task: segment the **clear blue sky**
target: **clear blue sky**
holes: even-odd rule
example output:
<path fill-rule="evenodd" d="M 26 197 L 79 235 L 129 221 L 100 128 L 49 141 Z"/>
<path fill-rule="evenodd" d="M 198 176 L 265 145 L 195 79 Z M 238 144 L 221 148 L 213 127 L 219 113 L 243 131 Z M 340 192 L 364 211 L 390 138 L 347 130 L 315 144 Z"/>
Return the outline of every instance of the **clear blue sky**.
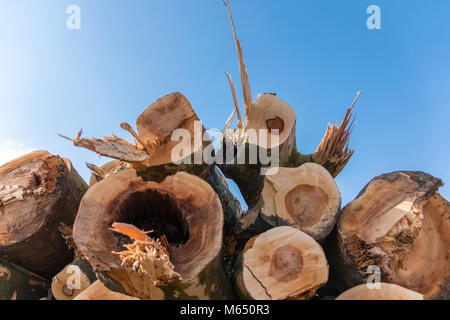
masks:
<path fill-rule="evenodd" d="M 109 161 L 57 137 L 57 133 L 73 136 L 82 127 L 87 136 L 106 136 L 112 133 L 129 138 L 118 126 L 122 122 L 134 123 L 138 115 L 150 104 L 160 97 L 174 91 L 180 91 L 189 99 L 207 128 L 221 128 L 234 106 L 224 71 L 228 70 L 238 84 L 239 74 L 234 44 L 226 10 L 221 0 L 115 0 L 57 0 L 0 0 L 0 161 L 13 154 L 34 149 L 46 149 L 53 153 L 70 158 L 85 179 L 90 176 L 84 161 L 100 164 Z M 450 184 L 450 130 L 450 0 L 371 0 L 324 1 L 320 0 L 230 0 L 231 6 L 244 52 L 254 96 L 260 92 L 275 92 L 297 111 L 297 143 L 303 153 L 312 153 L 320 141 L 329 122 L 341 119 L 358 90 L 364 91 L 356 107 L 357 120 L 350 144 L 356 151 L 349 164 L 337 179 L 345 203 L 353 199 L 370 179 L 380 174 L 397 170 L 421 170 L 441 178 Z M 369 30 L 366 26 L 366 9 L 371 3 L 381 7 L 381 30 Z M 73 3 L 81 8 L 81 30 L 68 30 L 66 8 Z M 443 195 L 450 199 L 450 188 L 446 186 L 441 189 Z"/>

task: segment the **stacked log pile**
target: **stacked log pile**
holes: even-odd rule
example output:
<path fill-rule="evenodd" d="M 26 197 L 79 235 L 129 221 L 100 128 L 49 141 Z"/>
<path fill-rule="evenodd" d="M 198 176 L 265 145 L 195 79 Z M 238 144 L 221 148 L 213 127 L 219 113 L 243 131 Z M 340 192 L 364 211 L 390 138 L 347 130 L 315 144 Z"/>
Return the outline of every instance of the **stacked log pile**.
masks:
<path fill-rule="evenodd" d="M 82 138 L 81 130 L 71 142 L 115 160 L 99 167 L 88 163 L 92 173 L 88 188 L 69 161 L 44 151 L 33 152 L 0 167 L 0 299 L 36 299 L 50 297 L 58 300 L 215 299 L 299 300 L 331 297 L 339 299 L 450 299 L 450 203 L 438 193 L 441 180 L 425 173 L 402 171 L 382 175 L 369 182 L 356 198 L 341 210 L 341 194 L 334 179 L 346 165 L 353 154 L 349 146 L 353 109 L 359 94 L 347 111 L 341 123 L 330 125 L 316 151 L 308 156 L 298 152 L 296 140 L 296 114 L 291 106 L 273 94 L 261 94 L 253 101 L 240 43 L 237 37 L 229 5 L 225 1 L 231 20 L 238 56 L 244 100 L 244 114 L 240 109 L 233 82 L 227 72 L 235 107 L 224 128 L 221 147 L 215 148 L 189 101 L 180 93 L 172 93 L 153 103 L 136 120 L 136 131 L 127 123 L 120 124 L 133 138 L 133 144 L 115 136 L 103 138 Z M 244 214 L 237 198 L 231 193 L 225 178 L 233 180 L 238 186 L 249 208 Z M 277 167 L 261 157 L 277 155 Z M 264 131 L 266 139 L 252 136 L 255 131 Z M 235 114 L 238 118 L 236 129 L 229 129 Z M 248 156 L 253 149 L 258 155 L 253 163 Z M 182 140 L 185 134 L 194 138 Z M 204 155 L 213 155 L 214 162 Z"/>

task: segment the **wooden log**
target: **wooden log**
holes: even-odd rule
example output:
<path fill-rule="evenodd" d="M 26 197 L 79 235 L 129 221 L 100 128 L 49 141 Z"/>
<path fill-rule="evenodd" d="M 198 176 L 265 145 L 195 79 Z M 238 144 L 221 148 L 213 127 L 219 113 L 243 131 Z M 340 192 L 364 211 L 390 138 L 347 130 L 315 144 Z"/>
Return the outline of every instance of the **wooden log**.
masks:
<path fill-rule="evenodd" d="M 75 218 L 81 198 L 87 188 L 86 184 L 68 161 L 44 151 L 36 151 L 14 160 L 0 167 L 0 210 L 2 217 L 0 221 L 0 257 L 17 264 L 47 279 L 53 276 L 73 259 L 73 252 L 67 249 L 64 240 L 58 232 L 58 227 L 61 222 L 71 225 Z"/>
<path fill-rule="evenodd" d="M 188 100 L 181 93 L 175 92 L 161 98 L 147 108 L 137 119 L 137 133 L 128 123 L 122 123 L 121 127 L 130 133 L 134 140 L 134 144 L 128 142 L 113 135 L 102 139 L 92 138 L 81 138 L 81 130 L 73 140 L 61 135 L 60 136 L 73 142 L 74 145 L 88 149 L 102 155 L 129 163 L 143 179 L 161 182 L 168 176 L 180 171 L 184 171 L 204 178 L 213 162 L 203 157 L 204 148 L 211 143 L 209 136 L 205 134 L 205 130 Z"/>
<path fill-rule="evenodd" d="M 208 171 L 211 163 L 207 163 L 203 156 L 204 146 L 209 145 L 210 141 L 206 135 L 204 139 L 205 130 L 198 117 L 188 100 L 180 93 L 176 92 L 165 96 L 148 107 L 138 118 L 136 124 L 139 135 L 139 139 L 143 141 L 146 149 L 152 150 L 152 155 L 149 161 L 140 165 L 136 166 L 138 175 L 142 176 L 146 180 L 159 181 L 163 181 L 165 177 L 176 173 L 180 171 L 184 171 L 204 178 Z M 179 135 L 173 134 L 176 129 Z"/>
<path fill-rule="evenodd" d="M 450 290 L 450 261 L 448 248 L 450 244 L 450 204 L 436 192 L 442 184 L 441 180 L 422 172 L 409 172 L 405 171 L 381 175 L 373 179 L 360 193 L 357 198 L 346 206 L 338 219 L 335 244 L 329 251 L 335 275 L 333 281 L 339 281 L 338 288 L 348 288 L 365 282 L 370 275 L 369 266 L 377 266 L 380 270 L 381 281 L 396 284 L 423 294 L 426 299 L 448 299 Z"/>
<path fill-rule="evenodd" d="M 292 226 L 310 235 L 317 241 L 323 241 L 329 234 L 335 225 L 341 202 L 340 192 L 334 180 L 327 170 L 323 167 L 314 163 L 307 163 L 297 168 L 279 168 L 277 174 L 267 176 L 259 206 L 251 210 L 242 217 L 240 229 L 245 230 L 253 224 L 258 216 L 274 227 L 282 225 L 287 225 Z"/>
<path fill-rule="evenodd" d="M 225 0 L 234 36 L 240 69 L 241 81 L 245 110 L 245 126 L 239 116 L 239 129 L 229 130 L 224 139 L 222 154 L 233 151 L 237 158 L 233 161 L 226 162 L 222 160 L 219 164 L 226 177 L 234 180 L 238 186 L 245 200 L 250 208 L 257 205 L 264 182 L 260 173 L 261 169 L 268 166 L 291 167 L 298 167 L 307 162 L 314 162 L 324 166 L 335 178 L 345 166 L 354 152 L 349 147 L 349 138 L 353 124 L 351 120 L 353 108 L 361 92 L 359 92 L 351 107 L 347 111 L 343 121 L 339 124 L 329 125 L 322 141 L 314 154 L 304 155 L 297 150 L 296 139 L 296 114 L 290 105 L 273 94 L 260 94 L 257 99 L 253 101 L 246 67 L 240 42 L 237 35 L 229 3 Z M 277 164 L 272 163 L 268 164 L 265 160 L 259 157 L 255 163 L 239 161 L 239 154 L 247 154 L 247 150 L 260 150 L 262 155 L 266 154 L 278 159 Z M 232 91 L 236 110 L 239 115 L 239 107 L 231 77 L 227 74 Z"/>
<path fill-rule="evenodd" d="M 232 275 L 234 271 L 234 262 L 241 253 L 245 245 L 249 239 L 272 228 L 280 226 L 291 226 L 311 235 L 317 242 L 323 242 L 335 226 L 341 203 L 340 192 L 333 178 L 325 168 L 314 163 L 307 163 L 297 168 L 279 168 L 277 174 L 265 177 L 266 182 L 257 205 L 246 212 L 238 221 L 232 230 L 225 245 L 225 252 L 233 253 L 227 268 Z"/>
<path fill-rule="evenodd" d="M 141 300 L 135 297 L 129 296 L 116 292 L 110 290 L 103 285 L 101 281 L 97 280 L 91 285 L 86 289 L 76 296 L 73 300 Z"/>
<path fill-rule="evenodd" d="M 394 284 L 384 283 L 379 283 L 379 288 L 374 288 L 370 289 L 366 284 L 359 285 L 346 291 L 337 297 L 336 300 L 423 300 L 423 295 L 419 293 L 402 287 Z"/>
<path fill-rule="evenodd" d="M 37 275 L 30 272 L 14 264 L 0 258 L 0 300 L 36 300 L 47 296 L 48 288 L 49 286 L 46 280 Z"/>
<path fill-rule="evenodd" d="M 219 199 L 208 183 L 198 177 L 182 172 L 168 177 L 161 183 L 146 181 L 136 175 L 135 170 L 124 170 L 97 183 L 91 187 L 83 198 L 74 227 L 74 238 L 77 248 L 89 261 L 96 271 L 99 279 L 111 290 L 145 299 L 169 299 L 180 298 L 205 299 L 218 299 L 233 297 L 231 286 L 223 271 L 221 251 L 222 241 L 223 215 Z M 133 232 L 122 235 L 110 229 L 115 222 L 130 224 Z M 148 237 L 143 236 L 139 230 L 155 230 L 150 234 L 159 241 L 149 241 Z M 161 245 L 160 239 L 167 239 L 167 253 Z M 131 244 L 130 237 L 138 242 Z"/>
<path fill-rule="evenodd" d="M 112 172 L 121 165 L 122 162 L 118 160 L 115 160 L 108 162 L 99 167 L 95 166 L 91 164 L 87 164 L 88 167 L 92 172 L 89 182 L 89 186 L 91 186 L 99 181 L 103 180 L 106 176 Z"/>
<path fill-rule="evenodd" d="M 235 280 L 235 287 L 240 296 L 244 299 L 269 300 L 296 299 L 307 299 L 314 295 L 317 289 L 328 281 L 328 264 L 321 246 L 310 236 L 294 228 L 285 226 L 274 228 L 262 234 L 251 239 L 247 244 L 239 260 Z"/>
<path fill-rule="evenodd" d="M 52 280 L 51 288 L 53 295 L 56 300 L 72 300 L 82 292 L 94 283 L 97 279 L 91 266 L 84 258 L 78 257 L 57 274 Z"/>

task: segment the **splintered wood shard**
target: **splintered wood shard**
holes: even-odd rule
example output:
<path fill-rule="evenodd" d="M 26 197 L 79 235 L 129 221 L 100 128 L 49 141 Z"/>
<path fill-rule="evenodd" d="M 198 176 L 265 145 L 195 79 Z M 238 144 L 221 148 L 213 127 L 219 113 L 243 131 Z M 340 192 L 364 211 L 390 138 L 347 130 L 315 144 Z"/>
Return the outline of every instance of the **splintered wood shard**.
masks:
<path fill-rule="evenodd" d="M 153 239 L 146 234 L 150 233 L 154 231 L 151 231 L 145 232 L 134 226 L 129 224 L 121 223 L 113 223 L 111 228 L 109 229 L 115 232 L 117 232 L 127 236 L 135 240 L 147 242 L 151 242 Z"/>
<path fill-rule="evenodd" d="M 239 39 L 237 38 L 236 31 L 229 4 L 228 0 L 224 0 L 224 4 L 226 5 L 229 15 L 233 31 L 233 35 L 235 40 L 238 57 L 240 69 L 241 79 L 242 88 L 244 97 L 244 103 L 246 115 L 246 124 L 248 121 L 248 116 L 250 107 L 252 103 L 252 97 L 251 90 L 248 78 L 248 74 L 244 60 L 241 45 Z"/>
<path fill-rule="evenodd" d="M 328 126 L 325 134 L 315 153 L 312 156 L 314 162 L 322 165 L 332 172 L 334 172 L 333 177 L 337 176 L 345 166 L 355 151 L 349 148 L 349 138 L 354 125 L 354 118 L 352 121 L 353 109 L 355 104 L 361 93 L 361 91 L 359 91 L 351 107 L 347 111 L 343 121 L 338 125 L 334 123 Z"/>
<path fill-rule="evenodd" d="M 87 163 L 86 164 L 87 168 L 91 170 L 92 174 L 99 180 L 101 180 L 105 178 L 106 172 L 101 168 L 93 164 Z"/>
<path fill-rule="evenodd" d="M 123 223 L 113 223 L 111 230 L 127 236 L 134 240 L 133 244 L 123 245 L 127 249 L 118 253 L 123 265 L 129 266 L 139 273 L 145 274 L 153 279 L 153 285 L 163 285 L 177 279 L 181 279 L 180 275 L 174 271 L 174 266 L 169 259 L 169 254 L 166 248 L 159 239 L 155 240 L 148 236 L 147 234 L 154 231 L 145 232 L 132 225 Z"/>
<path fill-rule="evenodd" d="M 232 79 L 228 72 L 225 72 L 226 75 L 228 79 L 234 102 L 235 106 L 235 112 L 237 112 L 238 117 L 238 121 L 237 125 L 239 129 L 244 129 L 244 123 L 243 123 L 239 107 L 239 105 L 235 89 Z"/>
<path fill-rule="evenodd" d="M 72 141 L 75 146 L 82 147 L 95 152 L 101 155 L 120 160 L 135 163 L 141 163 L 146 161 L 150 159 L 150 155 L 144 151 L 138 150 L 136 146 L 133 145 L 125 140 L 119 138 L 114 135 L 110 137 L 105 137 L 101 139 L 95 138 L 81 138 L 82 129 L 73 140 L 60 134 L 61 137 Z"/>

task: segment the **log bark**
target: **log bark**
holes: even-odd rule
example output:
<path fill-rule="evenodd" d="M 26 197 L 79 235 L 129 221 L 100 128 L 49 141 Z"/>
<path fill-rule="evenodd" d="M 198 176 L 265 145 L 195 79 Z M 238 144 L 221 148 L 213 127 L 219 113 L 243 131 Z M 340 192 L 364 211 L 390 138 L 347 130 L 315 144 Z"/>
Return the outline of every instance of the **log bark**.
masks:
<path fill-rule="evenodd" d="M 74 227 L 74 238 L 76 246 L 95 268 L 98 278 L 111 290 L 145 299 L 174 299 L 178 298 L 207 299 L 221 299 L 233 297 L 231 286 L 223 271 L 222 260 L 222 241 L 223 215 L 219 199 L 214 191 L 204 180 L 183 172 L 168 177 L 161 183 L 146 181 L 136 175 L 135 170 L 124 170 L 97 183 L 89 189 L 82 201 Z M 153 242 L 136 231 L 122 235 L 109 229 L 116 222 L 130 224 L 129 229 L 154 230 L 151 236 L 159 240 Z M 140 258 L 134 262 L 127 257 L 135 257 L 126 251 L 116 254 L 125 248 L 139 254 Z M 163 238 L 167 239 L 167 253 L 161 245 Z M 130 237 L 138 242 L 130 244 Z M 154 253 L 147 256 L 144 250 Z M 176 274 L 179 274 L 181 279 L 177 279 Z"/>
<path fill-rule="evenodd" d="M 341 289 L 355 286 L 366 281 L 371 274 L 367 269 L 371 266 L 380 267 L 382 281 L 396 284 L 423 294 L 426 299 L 448 299 L 450 290 L 450 262 L 448 249 L 450 244 L 450 204 L 437 191 L 442 184 L 441 180 L 422 172 L 409 172 L 405 171 L 381 175 L 372 180 L 360 193 L 357 198 L 346 206 L 338 219 L 335 244 L 329 251 L 335 272 L 334 281 L 341 280 L 337 287 Z"/>
<path fill-rule="evenodd" d="M 328 281 L 328 264 L 321 246 L 312 238 L 305 233 L 291 227 L 277 227 L 249 240 L 239 260 L 235 280 L 235 287 L 242 299 L 270 300 L 295 299 L 307 299 L 314 295 L 317 289 Z"/>
<path fill-rule="evenodd" d="M 20 267 L 0 258 L 0 300 L 37 300 L 44 297 L 47 297 L 49 285 L 47 281 L 39 276 L 28 271 Z"/>
<path fill-rule="evenodd" d="M 86 289 L 76 296 L 73 300 L 141 300 L 138 298 L 129 296 L 116 292 L 110 290 L 103 285 L 101 281 L 97 280 L 91 285 Z"/>
<path fill-rule="evenodd" d="M 336 300 L 423 300 L 423 295 L 419 293 L 402 287 L 394 284 L 384 283 L 379 283 L 379 288 L 369 289 L 367 285 L 363 284 L 350 289 L 346 291 L 337 297 Z"/>
<path fill-rule="evenodd" d="M 75 218 L 81 198 L 88 187 L 78 174 L 69 161 L 53 155 L 45 151 L 36 151 L 12 161 L 0 167 L 0 212 L 2 216 L 0 223 L 0 256 L 5 259 L 21 266 L 47 279 L 53 276 L 73 259 L 73 252 L 67 249 L 64 240 L 58 232 L 58 227 L 61 222 L 71 225 Z"/>

